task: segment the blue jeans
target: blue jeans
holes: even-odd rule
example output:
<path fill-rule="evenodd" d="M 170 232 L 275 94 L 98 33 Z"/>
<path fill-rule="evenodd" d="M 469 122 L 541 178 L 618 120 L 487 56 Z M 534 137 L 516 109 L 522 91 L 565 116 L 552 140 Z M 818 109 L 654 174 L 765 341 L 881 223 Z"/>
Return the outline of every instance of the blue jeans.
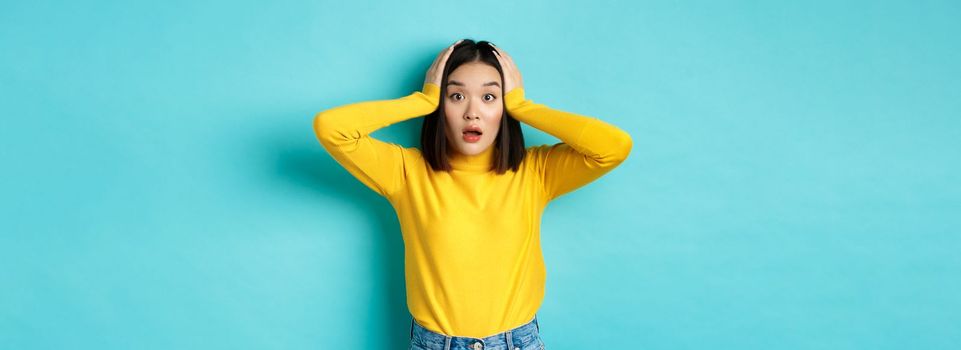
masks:
<path fill-rule="evenodd" d="M 539 325 L 535 314 L 532 320 L 523 325 L 507 331 L 483 338 L 450 336 L 431 331 L 418 323 L 412 318 L 411 322 L 410 343 L 409 350 L 545 350 L 545 346 L 539 335 Z"/>

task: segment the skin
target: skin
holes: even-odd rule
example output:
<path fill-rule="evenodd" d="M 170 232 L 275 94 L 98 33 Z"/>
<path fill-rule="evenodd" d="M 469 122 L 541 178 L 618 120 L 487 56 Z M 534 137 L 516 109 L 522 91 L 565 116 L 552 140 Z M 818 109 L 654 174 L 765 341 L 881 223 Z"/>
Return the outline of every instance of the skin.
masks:
<path fill-rule="evenodd" d="M 449 74 L 448 80 L 447 93 L 444 97 L 446 123 L 445 133 L 449 146 L 456 152 L 466 155 L 475 155 L 483 152 L 491 147 L 499 131 L 504 105 L 502 99 L 505 94 L 517 87 L 522 87 L 522 80 L 518 69 L 506 52 L 495 46 L 495 53 L 501 65 L 505 77 L 503 82 L 496 68 L 481 62 L 471 62 L 463 64 Z M 458 41 L 448 47 L 439 54 L 428 71 L 425 81 L 439 86 L 446 61 Z M 483 133 L 479 141 L 472 143 L 463 140 L 463 130 L 470 125 L 478 125 Z"/>
<path fill-rule="evenodd" d="M 502 84 L 499 73 L 494 67 L 480 62 L 471 62 L 460 66 L 452 72 L 448 78 L 447 95 L 445 99 L 444 110 L 447 124 L 445 130 L 449 146 L 460 154 L 473 155 L 483 152 L 493 144 L 499 130 L 504 108 L 501 100 Z M 462 131 L 470 125 L 481 127 L 482 134 L 479 141 L 471 143 L 464 140 Z"/>

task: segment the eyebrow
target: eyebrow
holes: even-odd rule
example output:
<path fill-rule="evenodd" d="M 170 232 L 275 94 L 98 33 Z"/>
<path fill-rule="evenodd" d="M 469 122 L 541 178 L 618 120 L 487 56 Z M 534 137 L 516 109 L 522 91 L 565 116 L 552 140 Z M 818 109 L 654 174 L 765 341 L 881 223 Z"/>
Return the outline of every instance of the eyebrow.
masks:
<path fill-rule="evenodd" d="M 454 80 L 450 80 L 447 85 L 449 86 L 450 85 L 465 86 L 465 84 L 459 81 Z M 496 86 L 500 87 L 499 83 L 495 81 L 491 81 L 486 83 L 482 84 L 482 86 Z"/>

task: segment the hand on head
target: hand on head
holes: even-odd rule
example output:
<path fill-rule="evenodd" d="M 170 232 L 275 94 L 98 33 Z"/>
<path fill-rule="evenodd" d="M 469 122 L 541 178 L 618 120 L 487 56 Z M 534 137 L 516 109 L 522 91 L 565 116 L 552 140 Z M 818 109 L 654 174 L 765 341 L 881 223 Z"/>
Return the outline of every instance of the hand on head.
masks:
<path fill-rule="evenodd" d="M 491 44 L 494 48 L 494 52 L 497 57 L 503 71 L 505 81 L 504 82 L 504 93 L 506 94 L 515 88 L 522 88 L 523 86 L 522 78 L 518 68 L 511 57 L 502 49 Z"/>
<path fill-rule="evenodd" d="M 523 87 L 522 77 L 516 65 L 511 56 L 502 49 L 492 44 L 490 44 L 494 49 L 494 53 L 500 63 L 504 76 L 504 92 L 505 94 L 518 87 Z M 445 65 L 449 57 L 455 46 L 464 41 L 461 39 L 447 47 L 439 53 L 428 70 L 425 77 L 425 83 L 431 83 L 438 86 L 441 84 Z"/>
<path fill-rule="evenodd" d="M 455 46 L 463 41 L 462 39 L 447 47 L 439 53 L 428 70 L 425 77 L 425 83 L 430 83 L 439 86 L 441 83 L 445 66 L 448 59 Z"/>

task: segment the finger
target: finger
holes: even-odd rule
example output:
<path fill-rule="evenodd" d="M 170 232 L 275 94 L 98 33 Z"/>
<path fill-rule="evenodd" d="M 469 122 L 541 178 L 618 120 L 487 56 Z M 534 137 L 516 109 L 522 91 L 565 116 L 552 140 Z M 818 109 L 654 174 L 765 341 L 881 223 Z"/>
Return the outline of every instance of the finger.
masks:
<path fill-rule="evenodd" d="M 453 46 L 457 44 L 456 43 L 449 46 L 443 50 L 439 53 L 438 54 L 433 61 L 431 66 L 432 68 L 436 68 L 441 64 L 443 63 L 440 62 L 446 62 L 446 60 L 452 50 Z"/>
<path fill-rule="evenodd" d="M 446 49 L 448 50 L 444 52 L 444 57 L 441 61 L 441 65 L 447 63 L 447 59 L 451 57 L 450 56 L 451 52 L 454 52 L 454 47 L 452 46 Z"/>
<path fill-rule="evenodd" d="M 438 59 L 442 59 L 446 62 L 447 57 L 448 57 L 453 50 L 456 43 L 449 46 L 438 55 Z"/>
<path fill-rule="evenodd" d="M 506 52 L 501 51 L 497 53 L 497 56 L 501 58 L 505 65 L 509 66 L 513 66 L 514 64 L 513 60 L 511 58 Z"/>
<path fill-rule="evenodd" d="M 515 70 L 517 70 L 517 67 L 515 63 L 511 57 L 506 55 L 504 57 L 507 62 L 508 62 L 507 65 L 510 66 L 512 71 Z"/>
<path fill-rule="evenodd" d="M 433 59 L 432 67 L 437 65 L 445 54 L 446 50 L 447 49 L 443 50 L 436 55 L 434 61 Z"/>
<path fill-rule="evenodd" d="M 495 55 L 500 65 L 502 70 L 504 71 L 505 75 L 509 75 L 512 71 L 510 67 L 508 62 L 501 56 L 495 52 Z"/>
<path fill-rule="evenodd" d="M 502 48 L 494 46 L 493 44 L 489 44 L 495 49 L 494 51 L 500 55 L 503 56 L 507 56 L 507 53 Z"/>
<path fill-rule="evenodd" d="M 509 62 L 512 64 L 513 64 L 513 60 L 511 56 L 508 53 L 504 52 L 499 53 Z"/>
<path fill-rule="evenodd" d="M 449 52 L 453 51 L 454 48 L 464 40 L 462 39 L 450 45 L 447 49 L 448 53 Z"/>
<path fill-rule="evenodd" d="M 501 64 L 502 68 L 504 68 L 504 67 L 507 63 L 503 56 L 496 50 L 493 50 L 494 54 L 500 64 Z"/>
<path fill-rule="evenodd" d="M 513 64 L 505 54 L 501 53 L 497 53 L 496 56 L 497 56 L 502 68 L 509 72 L 513 72 Z"/>
<path fill-rule="evenodd" d="M 462 41 L 463 40 L 461 40 L 450 45 L 443 50 L 439 53 L 438 58 L 440 58 L 444 56 L 448 53 L 453 50 L 454 47 Z"/>
<path fill-rule="evenodd" d="M 443 57 L 443 62 L 447 63 L 446 62 L 453 51 L 456 45 L 463 41 L 463 39 L 448 47 L 448 48 L 444 54 Z"/>

